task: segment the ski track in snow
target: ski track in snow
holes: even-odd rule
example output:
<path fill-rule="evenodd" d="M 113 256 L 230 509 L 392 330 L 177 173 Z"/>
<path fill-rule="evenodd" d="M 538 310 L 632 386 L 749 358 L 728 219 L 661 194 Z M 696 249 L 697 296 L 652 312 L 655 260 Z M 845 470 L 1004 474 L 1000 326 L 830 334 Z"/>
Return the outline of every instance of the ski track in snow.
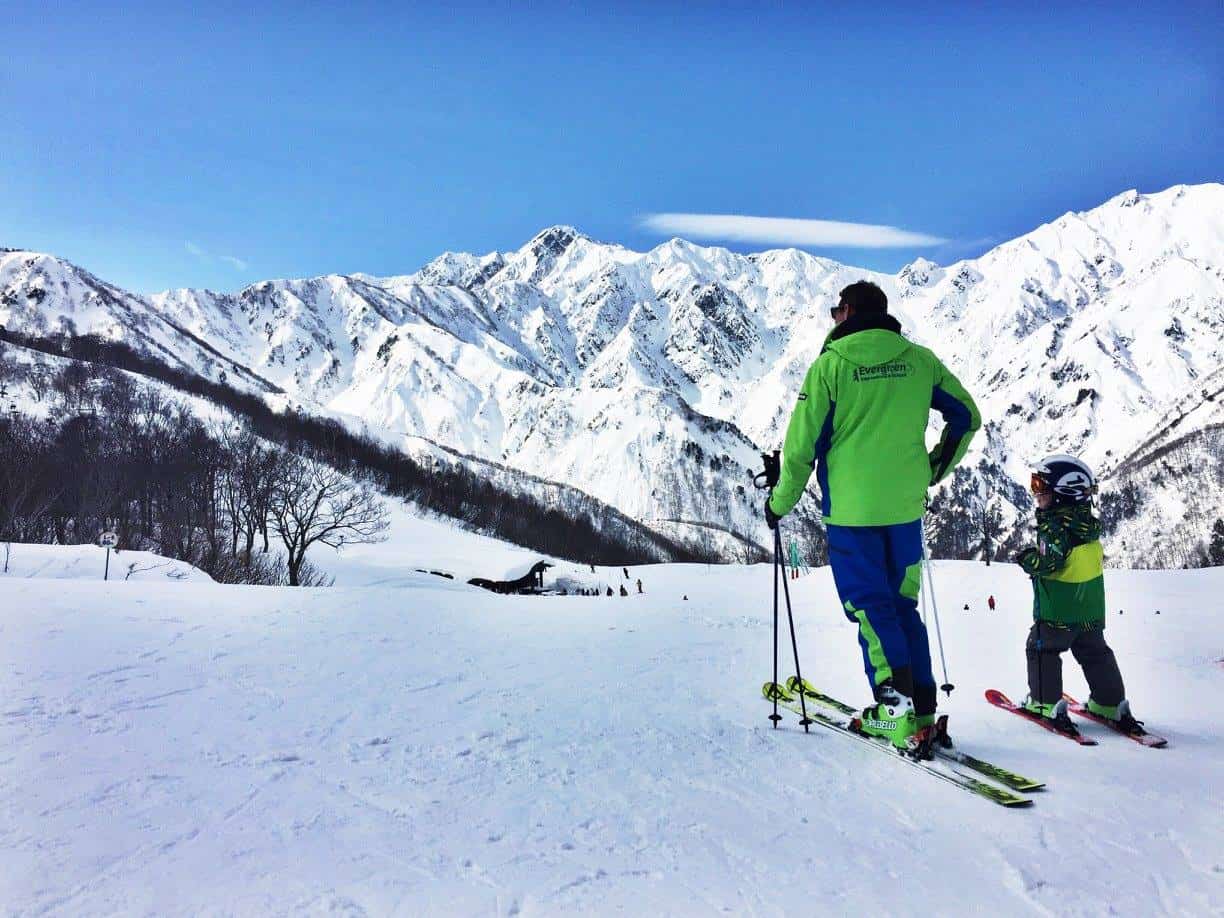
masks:
<path fill-rule="evenodd" d="M 986 903 L 999 915 L 1220 914 L 1224 907 L 1219 705 L 1224 628 L 1218 614 L 1224 571 L 1109 573 L 1110 631 L 1137 714 L 1171 739 L 1168 750 L 1149 750 L 1110 734 L 1091 750 L 1061 741 L 987 706 L 980 693 L 992 685 L 1022 696 L 1028 584 L 1014 567 L 939 562 L 935 571 L 954 693 L 946 708 L 965 749 L 1050 783 L 1030 810 L 1008 812 L 816 727 L 806 736 L 791 715 L 774 731 L 758 689 L 772 673 L 769 568 L 639 567 L 649 592 L 631 597 L 505 598 L 461 587 L 278 589 L 190 583 L 0 580 L 0 902 L 6 914 L 286 913 L 547 915 L 577 912 L 655 914 L 968 914 Z M 866 695 L 853 628 L 838 613 L 827 569 L 792 583 L 805 676 L 855 704 Z M 1087 694 L 1069 654 L 1064 669 L 1069 692 Z M 783 617 L 780 675 L 792 670 Z M 990 593 L 1001 599 L 997 614 L 984 610 Z"/>

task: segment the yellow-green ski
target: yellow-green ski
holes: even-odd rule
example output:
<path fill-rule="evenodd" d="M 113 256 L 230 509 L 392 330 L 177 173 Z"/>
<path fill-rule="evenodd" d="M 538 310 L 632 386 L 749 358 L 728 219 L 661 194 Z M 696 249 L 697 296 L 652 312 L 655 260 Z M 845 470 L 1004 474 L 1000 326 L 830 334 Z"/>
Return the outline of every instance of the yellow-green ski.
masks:
<path fill-rule="evenodd" d="M 949 749 L 937 746 L 932 750 L 938 757 L 957 763 L 1015 790 L 1026 792 L 1038 791 L 1045 788 L 1045 783 L 1029 778 L 963 752 L 956 748 Z M 858 711 L 842 702 L 818 691 L 805 679 L 801 683 L 794 675 L 787 680 L 786 689 L 795 696 L 801 691 L 808 702 L 851 716 L 857 715 Z"/>
<path fill-rule="evenodd" d="M 848 721 L 843 721 L 819 710 L 808 710 L 807 715 L 813 722 L 832 731 L 854 738 L 880 751 L 888 752 L 896 759 L 918 768 L 933 776 L 1005 807 L 1017 808 L 1031 806 L 1033 801 L 1009 790 L 974 778 L 946 765 L 932 761 L 914 759 L 895 751 L 891 744 L 854 730 Z M 777 683 L 766 682 L 761 690 L 764 698 L 801 716 L 803 712 L 796 696 Z"/>

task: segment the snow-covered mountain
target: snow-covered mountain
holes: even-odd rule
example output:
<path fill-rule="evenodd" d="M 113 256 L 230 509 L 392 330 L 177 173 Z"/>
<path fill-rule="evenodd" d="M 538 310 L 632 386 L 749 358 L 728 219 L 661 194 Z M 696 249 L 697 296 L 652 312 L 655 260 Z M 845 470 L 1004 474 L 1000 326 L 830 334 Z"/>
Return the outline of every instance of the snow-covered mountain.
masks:
<path fill-rule="evenodd" d="M 266 281 L 232 294 L 180 289 L 145 298 L 121 291 L 56 258 L 20 251 L 0 252 L 0 322 L 22 331 L 92 332 L 116 338 L 249 391 L 271 393 L 391 438 L 422 437 L 454 450 L 572 484 L 663 531 L 711 523 L 760 542 L 765 536 L 749 474 L 761 449 L 779 446 L 799 382 L 832 324 L 827 313 L 841 287 L 864 277 L 881 284 L 908 335 L 934 348 L 978 400 L 986 425 L 967 461 L 972 473 L 954 483 L 935 524 L 942 544 L 970 542 L 964 523 L 992 501 L 1008 527 L 1029 510 L 1022 486 L 1027 461 L 1049 451 L 1078 452 L 1110 478 L 1132 470 L 1124 460 L 1180 416 L 1179 438 L 1222 422 L 1219 375 L 1224 354 L 1224 185 L 1178 186 L 1150 196 L 1129 191 L 1086 213 L 1069 213 L 976 259 L 941 267 L 921 258 L 893 276 L 867 271 L 792 250 L 743 255 L 673 239 L 644 254 L 597 242 L 568 227 L 550 227 L 517 251 L 482 255 L 446 253 L 411 275 L 381 278 L 359 275 Z M 1190 492 L 1218 508 L 1224 486 L 1187 468 L 1142 484 L 1144 501 L 1170 509 L 1164 517 L 1204 539 L 1213 519 L 1176 512 Z M 1187 564 L 1189 559 L 1152 552 L 1153 540 L 1137 532 L 1110 550 L 1121 564 Z M 812 520 L 815 502 L 805 501 L 799 513 Z"/>

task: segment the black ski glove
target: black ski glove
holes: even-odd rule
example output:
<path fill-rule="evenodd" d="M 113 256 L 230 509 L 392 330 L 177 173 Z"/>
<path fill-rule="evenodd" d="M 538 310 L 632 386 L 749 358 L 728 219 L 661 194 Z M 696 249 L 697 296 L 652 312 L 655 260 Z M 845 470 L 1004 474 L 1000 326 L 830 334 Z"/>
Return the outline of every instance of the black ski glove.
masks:
<path fill-rule="evenodd" d="M 770 506 L 770 497 L 767 497 L 764 506 L 764 514 L 767 525 L 772 531 L 777 529 L 780 517 L 773 512 Z"/>

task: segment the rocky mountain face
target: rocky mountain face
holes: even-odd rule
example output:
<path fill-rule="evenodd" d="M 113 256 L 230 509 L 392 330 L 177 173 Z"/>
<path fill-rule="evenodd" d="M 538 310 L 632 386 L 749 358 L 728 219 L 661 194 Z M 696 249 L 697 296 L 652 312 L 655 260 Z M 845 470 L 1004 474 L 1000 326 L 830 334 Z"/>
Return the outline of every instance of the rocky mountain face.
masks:
<path fill-rule="evenodd" d="M 780 446 L 798 385 L 831 326 L 828 312 L 842 286 L 865 277 L 883 286 L 908 336 L 934 349 L 977 399 L 986 423 L 959 476 L 936 495 L 930 535 L 936 549 L 952 555 L 980 551 L 984 528 L 993 550 L 1016 540 L 1028 514 L 1026 463 L 1048 452 L 1076 452 L 1101 471 L 1104 491 L 1128 486 L 1145 508 L 1160 508 L 1159 527 L 1180 526 L 1187 547 L 1205 540 L 1214 520 L 1188 497 L 1221 503 L 1218 452 L 1206 432 L 1220 423 L 1219 375 L 1224 359 L 1224 188 L 1212 183 L 1144 195 L 1129 191 L 1086 213 L 1071 213 L 974 259 L 942 267 L 920 258 L 894 276 L 870 272 L 792 250 L 743 255 L 673 239 L 644 254 L 595 241 L 568 227 L 548 228 L 517 251 L 482 255 L 446 253 L 411 275 L 382 278 L 358 275 L 260 282 L 234 294 L 179 289 L 148 297 L 126 293 L 59 259 L 22 251 L 0 251 L 0 322 L 24 332 L 95 334 L 117 338 L 207 376 L 407 445 L 413 438 L 579 488 L 670 536 L 717 533 L 729 548 L 767 541 L 750 475 L 761 450 Z M 1127 532 L 1108 548 L 1116 564 L 1190 564 L 1193 555 L 1139 531 L 1138 514 L 1117 521 Z M 1176 440 L 1190 439 L 1218 461 L 1201 468 L 1188 464 L 1145 477 L 1137 467 L 1159 449 L 1148 444 L 1177 418 Z M 792 533 L 817 550 L 816 501 L 804 500 Z"/>

